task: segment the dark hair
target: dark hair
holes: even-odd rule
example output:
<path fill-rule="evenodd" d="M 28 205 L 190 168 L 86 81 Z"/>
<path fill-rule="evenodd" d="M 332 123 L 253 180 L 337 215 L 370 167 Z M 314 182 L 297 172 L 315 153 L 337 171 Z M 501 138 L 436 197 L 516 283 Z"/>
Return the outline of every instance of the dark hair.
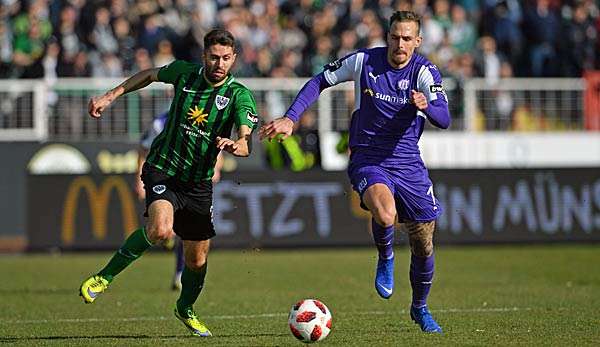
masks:
<path fill-rule="evenodd" d="M 232 47 L 235 52 L 236 46 L 235 40 L 233 36 L 229 31 L 221 29 L 213 29 L 204 36 L 204 50 L 214 45 L 219 44 L 224 46 L 228 46 Z"/>
<path fill-rule="evenodd" d="M 404 22 L 415 22 L 417 25 L 417 30 L 418 28 L 417 35 L 420 31 L 420 25 L 421 17 L 414 12 L 410 11 L 395 11 L 390 18 L 389 23 L 390 29 L 391 27 L 395 21 Z"/>

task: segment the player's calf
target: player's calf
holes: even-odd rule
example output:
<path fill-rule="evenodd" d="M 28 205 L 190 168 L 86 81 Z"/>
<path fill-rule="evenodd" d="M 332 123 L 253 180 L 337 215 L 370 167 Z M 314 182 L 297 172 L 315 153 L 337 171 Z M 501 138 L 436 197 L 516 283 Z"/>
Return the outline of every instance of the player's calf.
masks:
<path fill-rule="evenodd" d="M 405 225 L 409 237 L 409 241 L 411 249 L 411 253 L 416 256 L 423 257 L 430 257 L 433 253 L 433 235 L 435 227 L 435 221 L 428 222 L 406 222 Z"/>

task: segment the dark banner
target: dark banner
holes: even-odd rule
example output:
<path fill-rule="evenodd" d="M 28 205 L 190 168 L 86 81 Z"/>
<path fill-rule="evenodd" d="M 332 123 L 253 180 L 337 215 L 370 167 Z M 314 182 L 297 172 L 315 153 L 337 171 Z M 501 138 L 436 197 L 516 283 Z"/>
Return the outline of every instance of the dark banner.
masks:
<path fill-rule="evenodd" d="M 537 242 L 600 240 L 600 169 L 556 169 L 500 170 L 431 170 L 435 195 L 444 208 L 444 213 L 438 221 L 436 240 L 440 243 Z M 368 232 L 370 221 L 369 214 L 360 209 L 357 196 L 351 189 L 344 173 L 315 171 L 303 173 L 266 172 L 245 172 L 226 175 L 214 190 L 214 221 L 218 232 L 213 244 L 218 247 L 274 247 L 367 245 L 372 243 Z M 132 191 L 134 175 L 29 175 L 27 205 L 29 247 L 34 250 L 54 248 L 67 249 L 111 249 L 119 246 L 127 234 L 143 223 L 143 204 L 136 199 Z"/>

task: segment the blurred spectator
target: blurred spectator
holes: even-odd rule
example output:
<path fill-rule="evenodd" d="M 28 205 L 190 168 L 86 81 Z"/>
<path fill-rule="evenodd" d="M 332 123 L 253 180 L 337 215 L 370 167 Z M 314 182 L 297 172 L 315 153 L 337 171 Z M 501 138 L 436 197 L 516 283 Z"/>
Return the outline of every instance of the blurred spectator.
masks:
<path fill-rule="evenodd" d="M 477 36 L 474 25 L 467 19 L 467 15 L 463 7 L 459 5 L 454 5 L 452 8 L 452 21 L 448 32 L 450 41 L 452 45 L 457 51 L 460 54 L 471 51 L 474 47 L 476 42 Z"/>
<path fill-rule="evenodd" d="M 523 31 L 527 35 L 529 43 L 529 60 L 531 71 L 531 75 L 535 77 L 541 77 L 556 76 L 556 71 L 557 54 L 556 47 L 557 43 L 556 39 L 559 37 L 560 23 L 557 15 L 554 9 L 550 7 L 550 0 L 536 0 L 534 5 L 528 7 L 525 12 L 524 21 L 524 27 Z"/>
<path fill-rule="evenodd" d="M 479 42 L 479 50 L 476 59 L 476 66 L 480 76 L 483 76 L 489 84 L 495 84 L 500 77 L 500 73 L 502 61 L 500 54 L 498 54 L 495 40 L 490 36 L 483 36 Z"/>
<path fill-rule="evenodd" d="M 375 5 L 374 7 L 377 14 L 378 18 L 381 23 L 386 23 L 395 11 L 393 7 L 395 1 L 391 0 L 377 0 Z"/>
<path fill-rule="evenodd" d="M 447 69 L 451 62 L 454 58 L 456 54 L 456 49 L 452 46 L 450 38 L 447 32 L 441 44 L 435 52 L 431 57 L 433 63 L 443 70 Z"/>
<path fill-rule="evenodd" d="M 356 50 L 356 47 L 358 39 L 355 30 L 346 30 L 342 32 L 340 46 L 336 54 L 336 58 L 342 58 Z"/>
<path fill-rule="evenodd" d="M 43 41 L 49 38 L 52 33 L 52 26 L 48 18 L 49 10 L 46 1 L 42 0 L 34 0 L 29 3 L 29 7 L 26 12 L 16 16 L 13 21 L 13 32 L 17 40 L 20 37 L 26 37 L 30 34 L 32 25 L 36 25 L 36 36 Z"/>
<path fill-rule="evenodd" d="M 155 53 L 158 47 L 158 43 L 162 40 L 166 39 L 166 34 L 161 24 L 161 17 L 157 14 L 149 16 L 145 19 L 143 28 L 139 40 L 140 46 L 144 48 L 151 55 Z"/>
<path fill-rule="evenodd" d="M 442 43 L 444 36 L 444 31 L 440 24 L 436 21 L 432 19 L 430 12 L 425 12 L 422 17 L 421 26 L 421 35 L 423 39 L 420 47 L 419 52 L 427 56 L 434 53 L 437 47 Z"/>
<path fill-rule="evenodd" d="M 100 53 L 116 53 L 118 49 L 118 44 L 110 24 L 110 13 L 108 9 L 104 7 L 100 7 L 96 12 L 96 21 L 91 34 L 89 40 Z"/>
<path fill-rule="evenodd" d="M 598 37 L 598 33 L 588 12 L 588 7 L 584 3 L 580 3 L 575 6 L 571 20 L 567 22 L 564 29 L 566 38 L 563 55 L 568 59 L 561 66 L 566 76 L 580 76 L 585 69 L 593 69 L 596 58 L 598 47 L 594 44 Z"/>
<path fill-rule="evenodd" d="M 55 36 L 57 39 L 60 46 L 60 58 L 58 64 L 59 75 L 62 75 L 62 72 L 72 67 L 79 52 L 85 50 L 85 45 L 81 39 L 80 34 L 77 30 L 77 14 L 76 9 L 72 6 L 65 6 L 60 13 L 59 25 L 55 32 Z"/>
<path fill-rule="evenodd" d="M 59 76 L 64 77 L 92 77 L 92 68 L 89 59 L 88 55 L 85 51 L 81 51 L 76 55 L 74 59 L 73 64 L 67 65 L 62 66 L 62 70 L 59 65 Z"/>
<path fill-rule="evenodd" d="M 522 35 L 519 27 L 519 23 L 521 19 L 521 9 L 518 1 L 514 0 L 504 0 L 498 2 L 494 8 L 493 13 L 490 31 L 496 42 L 499 51 L 503 53 L 506 56 L 511 58 L 511 61 L 517 61 L 520 57 L 522 49 Z"/>
<path fill-rule="evenodd" d="M 162 66 L 166 65 L 175 60 L 175 58 L 173 54 L 171 42 L 165 39 L 158 42 L 158 48 L 157 52 L 153 57 L 153 64 L 156 66 Z"/>
<path fill-rule="evenodd" d="M 378 24 L 372 24 L 370 31 L 369 29 L 369 34 L 367 38 L 367 42 L 366 47 L 370 48 L 379 47 L 383 47 L 387 45 L 386 41 L 384 39 L 384 32 L 382 26 Z"/>
<path fill-rule="evenodd" d="M 430 8 L 427 0 L 414 0 L 413 3 L 412 7 L 412 11 L 423 17 L 424 16 L 428 13 L 431 15 L 432 9 Z"/>
<path fill-rule="evenodd" d="M 115 37 L 118 47 L 119 56 L 122 62 L 123 69 L 126 75 L 130 75 L 134 64 L 135 47 L 137 43 L 135 38 L 132 34 L 130 24 L 125 17 L 119 17 L 114 20 L 113 24 Z"/>
<path fill-rule="evenodd" d="M 483 98 L 485 102 L 489 103 L 485 117 L 486 117 L 486 129 L 491 130 L 511 130 L 513 120 L 512 117 L 515 105 L 513 97 L 514 91 L 500 90 L 494 90 L 489 92 L 492 96 L 487 96 Z M 508 62 L 502 62 L 499 73 L 500 73 L 499 78 L 509 78 L 513 77 L 512 68 Z"/>
<path fill-rule="evenodd" d="M 111 53 L 103 53 L 100 58 L 100 62 L 93 64 L 92 75 L 94 77 L 103 77 L 114 78 L 123 76 L 123 71 L 121 62 L 115 54 Z"/>
<path fill-rule="evenodd" d="M 284 20 L 283 29 L 280 36 L 283 48 L 288 48 L 298 50 L 302 50 L 306 45 L 308 41 L 306 34 L 299 28 L 295 17 L 290 16 Z"/>
<path fill-rule="evenodd" d="M 0 21 L 0 78 L 5 78 L 10 77 L 10 68 L 12 64 L 12 54 L 13 50 L 12 41 L 12 32 L 9 26 L 5 21 Z"/>
<path fill-rule="evenodd" d="M 19 1 L 7 0 L 0 2 L 0 77 L 40 77 L 44 75 L 43 56 L 57 51 L 47 49 L 51 36 L 55 35 L 59 48 L 56 70 L 58 77 L 90 75 L 90 63 L 97 66 L 94 70 L 129 75 L 142 67 L 159 66 L 173 59 L 200 60 L 202 51 L 202 38 L 207 31 L 217 26 L 230 30 L 239 41 L 238 62 L 234 73 L 244 77 L 270 76 L 275 69 L 288 76 L 309 76 L 333 59 L 342 57 L 358 48 L 384 45 L 389 16 L 396 10 L 412 10 L 422 16 L 421 34 L 424 40 L 418 51 L 444 66 L 439 66 L 461 80 L 473 74 L 473 49 L 481 37 L 490 37 L 495 41 L 496 55 L 509 62 L 516 76 L 580 76 L 585 69 L 600 69 L 600 41 L 597 34 L 600 29 L 600 11 L 596 0 L 332 0 L 116 0 L 103 1 L 69 0 L 58 1 L 38 0 Z M 492 76 L 486 72 L 484 54 L 479 53 L 476 65 L 481 75 Z"/>
<path fill-rule="evenodd" d="M 433 6 L 434 12 L 434 16 L 433 18 L 444 31 L 449 31 L 452 25 L 452 21 L 450 15 L 450 5 L 448 0 L 435 0 Z"/>
<path fill-rule="evenodd" d="M 315 54 L 309 61 L 311 74 L 315 75 L 322 71 L 324 66 L 330 62 L 331 62 L 333 57 L 332 52 L 333 47 L 331 39 L 329 36 L 319 36 L 315 44 Z"/>
<path fill-rule="evenodd" d="M 43 55 L 45 50 L 44 41 L 42 30 L 42 23 L 35 21 L 29 23 L 27 35 L 20 34 L 15 38 L 13 58 L 14 70 L 17 77 L 24 78 L 39 78 L 43 77 L 44 71 L 42 64 Z"/>

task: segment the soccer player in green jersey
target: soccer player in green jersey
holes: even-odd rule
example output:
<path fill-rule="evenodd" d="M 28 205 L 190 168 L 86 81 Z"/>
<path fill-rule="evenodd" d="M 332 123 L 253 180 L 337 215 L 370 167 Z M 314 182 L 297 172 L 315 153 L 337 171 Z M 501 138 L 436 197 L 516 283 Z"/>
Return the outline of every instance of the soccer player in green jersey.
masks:
<path fill-rule="evenodd" d="M 166 66 L 142 71 L 134 75 L 115 88 L 89 102 L 89 114 L 96 119 L 119 96 L 142 88 L 156 81 L 173 84 L 175 93 L 164 130 L 153 141 L 141 175 L 146 193 L 146 212 L 148 217 L 145 227 L 134 231 L 103 269 L 83 282 L 79 292 L 85 303 L 92 303 L 104 292 L 115 277 L 154 244 L 166 240 L 174 232 L 182 238 L 184 243 L 185 267 L 182 276 L 182 289 L 174 310 L 175 315 L 195 336 L 211 336 L 211 332 L 196 316 L 193 307 L 204 285 L 210 240 L 215 234 L 212 218 L 212 177 L 217 156 L 222 149 L 236 156 L 245 157 L 251 153 L 251 134 L 258 121 L 255 101 L 250 91 L 234 79 L 230 71 L 236 58 L 235 41 L 231 33 L 218 29 L 207 33 L 204 39 L 203 65 L 177 60 Z M 237 140 L 229 139 L 233 126 L 238 132 Z"/>

